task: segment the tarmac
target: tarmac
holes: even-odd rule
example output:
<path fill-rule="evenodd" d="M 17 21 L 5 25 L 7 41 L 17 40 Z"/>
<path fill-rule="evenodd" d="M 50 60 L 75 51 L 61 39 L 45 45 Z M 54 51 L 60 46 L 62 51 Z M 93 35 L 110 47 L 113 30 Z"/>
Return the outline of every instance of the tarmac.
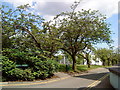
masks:
<path fill-rule="evenodd" d="M 101 88 L 99 89 L 104 89 L 107 90 L 105 89 L 111 90 L 115 90 L 110 83 L 110 81 L 109 76 L 104 79 L 96 86 L 93 88 L 99 88 L 97 89 Z"/>
<path fill-rule="evenodd" d="M 107 77 L 100 81 L 100 83 L 99 83 L 95 86 L 89 89 L 94 89 L 97 90 L 95 89 L 100 90 L 104 90 L 102 89 L 107 90 L 115 90 L 110 83 L 109 78 L 109 74 Z M 53 80 L 62 79 L 66 79 L 67 76 L 67 78 L 72 77 L 72 76 L 66 73 L 62 72 L 59 72 L 55 73 L 55 76 L 57 76 L 57 78 L 54 78 L 46 80 L 37 81 L 33 82 L 35 81 L 31 82 L 27 82 L 28 83 L 26 84 L 38 82 L 39 84 L 39 82 L 42 83 L 47 82 L 47 83 L 51 81 L 51 80 L 55 81 Z M 18 82 L 16 82 L 3 82 L 5 85 L 5 83 L 8 84 L 14 84 Z M 87 74 L 88 73 L 83 73 L 81 74 L 77 74 L 74 76 L 79 76 L 83 74 Z M 19 82 L 17 83 L 19 84 L 22 83 L 20 84 L 26 83 L 26 82 Z M 91 72 L 94 71 L 93 69 Z M 88 89 L 87 88 L 87 90 L 88 90 Z"/>
<path fill-rule="evenodd" d="M 102 89 L 107 90 L 115 90 L 111 84 L 110 85 L 110 81 L 109 77 L 110 79 L 109 74 L 107 77 L 102 80 L 102 81 L 92 88 L 90 89 L 97 89 L 102 90 L 100 89 L 104 90 Z M 71 76 L 65 73 L 57 72 L 59 73 L 54 74 L 60 78 Z M 80 75 L 80 74 L 79 73 L 79 75 Z"/>

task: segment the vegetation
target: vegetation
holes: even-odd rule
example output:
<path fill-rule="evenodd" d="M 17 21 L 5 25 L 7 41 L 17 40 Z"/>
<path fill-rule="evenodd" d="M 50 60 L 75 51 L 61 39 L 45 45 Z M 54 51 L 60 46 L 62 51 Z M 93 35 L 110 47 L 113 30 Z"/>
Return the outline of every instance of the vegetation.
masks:
<path fill-rule="evenodd" d="M 103 62 L 103 66 L 105 66 L 107 64 L 109 67 L 111 63 L 111 65 L 113 65 L 118 63 L 118 53 L 114 52 L 113 50 L 104 48 L 101 48 L 97 50 L 96 49 L 95 53 L 98 58 L 101 58 L 99 59 Z"/>
<path fill-rule="evenodd" d="M 58 66 L 57 62 L 54 61 L 44 57 L 44 58 L 42 57 L 32 56 L 31 57 L 29 53 L 25 53 L 25 52 L 23 53 L 27 56 L 22 55 L 20 51 L 19 53 L 14 52 L 14 53 L 12 52 L 16 50 L 14 49 L 12 50 L 10 49 L 6 51 L 3 51 L 3 53 L 3 55 L 6 55 L 2 57 L 2 73 L 4 80 L 29 80 L 40 79 L 44 79 L 53 75 L 53 73 L 57 71 L 58 67 Z M 23 65 L 21 64 L 26 64 L 29 66 L 25 68 L 23 67 L 18 68 L 17 65 Z M 21 54 L 23 57 L 20 58 Z M 8 53 L 6 54 L 4 54 L 4 53 Z"/>
<path fill-rule="evenodd" d="M 58 51 L 62 51 L 65 55 L 72 63 L 73 64 L 66 68 L 70 69 L 68 70 L 74 71 L 78 70 L 80 71 L 84 71 L 88 70 L 87 66 L 81 66 L 79 65 L 75 66 L 76 62 L 80 64 L 82 62 L 83 62 L 85 58 L 87 61 L 88 67 L 90 67 L 90 52 L 93 51 L 93 45 L 99 43 L 105 43 L 110 44 L 111 40 L 110 36 L 111 32 L 109 26 L 110 25 L 106 23 L 106 16 L 103 15 L 98 12 L 100 11 L 92 10 L 83 10 L 82 8 L 82 11 L 75 12 L 76 7 L 78 6 L 79 2 L 76 2 L 71 8 L 72 12 L 67 12 L 59 13 L 61 14 L 55 16 L 53 20 L 46 22 L 45 21 L 41 16 L 30 13 L 31 8 L 28 4 L 26 5 L 22 5 L 18 7 L 14 10 L 9 7 L 7 7 L 3 5 L 1 9 L 2 31 L 2 55 L 3 53 L 2 60 L 2 69 L 4 81 L 13 80 L 25 80 L 44 79 L 48 77 L 50 77 L 57 71 L 65 71 L 66 65 L 59 65 L 57 61 L 60 61 L 57 59 L 61 59 L 64 57 L 60 55 L 59 56 L 55 56 L 55 55 Z M 112 65 L 119 60 L 117 58 L 117 54 L 110 50 L 111 53 L 107 53 L 110 52 L 105 50 L 103 51 L 98 50 L 94 53 L 100 58 L 103 63 L 107 61 L 109 66 L 111 61 Z M 91 68 L 95 68 L 98 66 L 91 66 Z M 103 55 L 102 57 L 103 53 L 105 53 L 104 56 Z"/>
<path fill-rule="evenodd" d="M 75 72 L 76 56 L 88 48 L 92 47 L 92 45 L 99 43 L 104 42 L 109 44 L 111 41 L 110 37 L 111 31 L 109 30 L 109 26 L 106 22 L 106 18 L 105 16 L 100 14 L 98 11 L 92 10 L 84 10 L 76 12 L 74 11 L 76 7 L 78 4 L 74 4 L 76 5 L 72 7 L 73 12 L 64 12 L 56 16 L 53 21 L 45 23 L 48 25 L 46 28 L 51 36 L 52 33 L 55 37 L 53 38 L 56 40 L 56 44 L 60 43 L 58 47 L 65 52 L 66 52 L 71 56 L 73 63 L 72 68 Z M 62 19 L 60 18 L 63 17 Z"/>
<path fill-rule="evenodd" d="M 37 15 L 33 15 L 33 14 L 26 11 L 26 10 L 31 8 L 30 7 L 29 5 L 24 5 L 16 8 L 16 10 L 13 10 L 8 7 L 4 6 L 3 5 L 1 10 L 2 14 L 2 31 L 3 29 L 2 36 L 3 49 L 2 51 L 3 55 L 2 60 L 3 65 L 2 66 L 2 70 L 4 81 L 9 80 L 29 80 L 40 79 L 44 79 L 48 77 L 51 77 L 57 69 L 58 65 L 56 61 L 51 58 L 47 57 L 46 58 L 47 54 L 45 51 L 46 50 L 41 49 L 41 45 L 37 36 L 42 34 L 43 33 L 41 29 L 41 22 L 42 24 L 44 19 Z M 23 64 L 27 64 L 29 66 L 27 67 L 16 67 Z"/>
<path fill-rule="evenodd" d="M 102 67 L 110 67 L 108 66 L 95 65 L 91 65 L 91 68 L 88 68 L 87 65 L 78 65 L 77 63 L 76 67 L 76 71 L 79 72 L 89 71 L 88 70 L 99 68 Z M 59 71 L 62 72 L 66 72 L 66 65 L 64 64 L 60 64 L 59 67 Z M 69 65 L 68 72 L 74 72 L 74 70 L 72 70 L 72 65 Z"/>

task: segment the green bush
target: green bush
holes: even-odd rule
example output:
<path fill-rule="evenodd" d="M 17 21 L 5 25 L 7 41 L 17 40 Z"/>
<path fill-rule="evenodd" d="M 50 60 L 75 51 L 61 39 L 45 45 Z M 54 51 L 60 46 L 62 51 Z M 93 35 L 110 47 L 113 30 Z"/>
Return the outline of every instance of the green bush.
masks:
<path fill-rule="evenodd" d="M 34 76 L 30 69 L 23 70 L 18 68 L 16 68 L 16 63 L 10 60 L 5 56 L 2 56 L 2 72 L 3 80 L 34 80 Z"/>
<path fill-rule="evenodd" d="M 12 61 L 7 58 L 6 56 L 2 56 L 2 75 L 5 76 L 9 76 L 9 71 L 11 71 L 11 70 L 16 68 L 16 64 Z"/>
<path fill-rule="evenodd" d="M 27 81 L 25 80 L 30 81 L 35 79 L 35 78 L 33 74 L 30 69 L 23 70 L 18 68 L 14 68 L 16 69 L 11 69 L 13 70 L 9 71 L 9 73 L 13 79 L 18 80 L 20 80 Z"/>
<path fill-rule="evenodd" d="M 72 71 L 72 65 L 69 65 L 66 67 L 66 64 L 59 64 L 59 69 L 57 69 L 61 72 L 66 72 L 66 70 L 67 68 L 67 71 Z"/>
<path fill-rule="evenodd" d="M 35 78 L 39 78 L 44 79 L 51 76 L 52 74 L 53 76 L 53 73 L 57 71 L 58 67 L 58 63 L 56 61 L 45 58 L 47 59 L 43 61 L 39 58 L 37 57 L 30 57 L 30 61 L 32 61 L 28 64 L 31 64 L 29 66 L 31 67 L 34 74 Z"/>
<path fill-rule="evenodd" d="M 59 71 L 61 72 L 65 72 L 66 70 L 66 65 L 64 64 L 59 64 Z"/>
<path fill-rule="evenodd" d="M 3 56 L 9 57 L 8 58 L 12 61 L 17 62 L 15 63 L 19 64 L 28 63 L 26 61 L 28 54 L 27 56 L 28 52 L 21 51 L 17 49 L 4 49 L 2 52 Z"/>
<path fill-rule="evenodd" d="M 29 80 L 40 79 L 44 79 L 48 77 L 51 77 L 54 73 L 55 72 L 58 70 L 58 63 L 56 61 L 52 60 L 49 58 L 44 57 L 40 56 L 35 56 L 35 54 L 32 55 L 30 52 L 30 55 L 28 51 L 28 53 L 23 51 L 21 53 L 19 50 L 9 49 L 5 49 L 7 50 L 3 50 L 4 56 L 2 57 L 3 67 L 2 71 L 3 73 L 3 77 L 7 80 Z M 29 66 L 24 70 L 16 67 L 17 63 L 18 65 L 21 64 L 26 64 Z"/>

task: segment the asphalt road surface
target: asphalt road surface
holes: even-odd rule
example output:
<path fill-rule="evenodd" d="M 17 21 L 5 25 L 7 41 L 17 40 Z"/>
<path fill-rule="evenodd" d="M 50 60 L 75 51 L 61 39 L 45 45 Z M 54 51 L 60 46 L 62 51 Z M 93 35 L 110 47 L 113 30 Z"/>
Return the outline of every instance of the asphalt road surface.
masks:
<path fill-rule="evenodd" d="M 109 72 L 107 69 L 103 68 L 99 68 L 97 69 L 91 70 L 87 73 L 82 74 L 78 76 L 71 76 L 63 73 L 59 73 L 58 76 L 59 76 L 60 74 L 61 78 L 57 78 L 49 80 L 42 81 L 30 82 L 19 82 L 5 83 L 1 84 L 2 88 L 78 88 L 76 89 L 81 88 L 86 88 L 84 89 L 90 88 L 98 84 L 99 82 L 100 84 L 100 81 L 104 79 L 107 74 L 108 76 L 108 72 Z"/>

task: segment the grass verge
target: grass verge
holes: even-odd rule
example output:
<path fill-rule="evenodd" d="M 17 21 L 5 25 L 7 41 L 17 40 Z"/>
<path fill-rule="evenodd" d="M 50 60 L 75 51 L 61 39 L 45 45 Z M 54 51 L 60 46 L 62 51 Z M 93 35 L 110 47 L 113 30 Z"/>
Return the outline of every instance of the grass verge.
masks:
<path fill-rule="evenodd" d="M 107 66 L 95 65 L 91 65 L 91 67 L 89 69 L 87 65 L 76 65 L 76 72 L 84 72 L 89 70 L 98 68 L 103 67 L 110 67 L 112 66 Z M 72 65 L 70 65 L 66 67 L 66 65 L 64 64 L 60 64 L 59 67 L 59 72 L 67 72 L 65 71 L 70 72 L 74 72 L 72 69 Z"/>

